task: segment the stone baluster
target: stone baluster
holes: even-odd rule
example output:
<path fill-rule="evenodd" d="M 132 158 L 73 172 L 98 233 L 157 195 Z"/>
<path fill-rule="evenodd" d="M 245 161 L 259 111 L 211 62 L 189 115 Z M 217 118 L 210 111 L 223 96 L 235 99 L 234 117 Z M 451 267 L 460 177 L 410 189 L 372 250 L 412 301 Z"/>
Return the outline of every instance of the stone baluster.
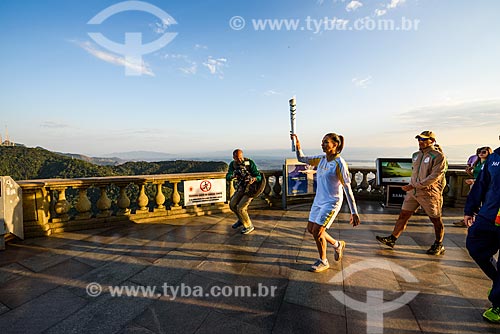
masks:
<path fill-rule="evenodd" d="M 272 189 L 271 190 L 270 182 L 270 178 L 273 176 L 266 175 L 266 185 L 263 192 L 264 192 L 265 196 L 268 197 L 269 197 Z"/>
<path fill-rule="evenodd" d="M 371 193 L 380 193 L 381 188 L 380 185 L 378 185 L 376 178 L 376 174 L 372 172 L 369 172 L 369 176 L 370 174 L 374 177 L 371 183 Z"/>
<path fill-rule="evenodd" d="M 97 208 L 99 209 L 99 213 L 97 215 L 98 218 L 103 218 L 111 216 L 111 209 L 110 211 L 111 205 L 111 200 L 108 198 L 107 193 L 107 186 L 100 186 L 100 196 L 96 204 Z"/>
<path fill-rule="evenodd" d="M 275 177 L 275 182 L 273 186 L 273 192 L 275 197 L 281 197 L 281 193 L 282 187 L 279 180 L 279 174 L 276 174 Z"/>
<path fill-rule="evenodd" d="M 117 203 L 118 208 L 117 215 L 118 216 L 123 216 L 130 215 L 131 211 L 130 208 L 130 204 L 131 202 L 129 198 L 126 193 L 126 190 L 127 184 L 120 184 L 122 185 L 118 185 L 120 189 L 119 198 L 118 196 Z"/>
<path fill-rule="evenodd" d="M 75 219 L 79 220 L 92 218 L 90 217 L 92 216 L 91 209 L 92 205 L 87 195 L 87 187 L 83 187 L 78 189 L 78 200 L 75 206 L 75 207 L 78 212 L 78 213 Z"/>
<path fill-rule="evenodd" d="M 369 185 L 368 180 L 368 173 L 365 171 L 361 171 L 362 175 L 362 181 L 360 185 L 361 190 L 365 193 L 368 192 Z"/>
<path fill-rule="evenodd" d="M 351 188 L 353 191 L 354 193 L 357 189 L 358 185 L 356 180 L 356 176 L 358 172 L 359 171 L 351 171 Z"/>
<path fill-rule="evenodd" d="M 149 201 L 148 197 L 145 192 L 145 183 L 143 183 L 139 185 L 140 188 L 139 195 L 137 199 L 137 203 L 139 207 L 136 213 L 146 213 L 149 211 L 148 206 Z"/>
<path fill-rule="evenodd" d="M 157 189 L 155 198 L 156 204 L 156 208 L 154 208 L 154 211 L 163 211 L 165 210 L 165 206 L 164 204 L 166 199 L 163 193 L 162 188 L 164 181 L 159 181 L 156 184 Z"/>
<path fill-rule="evenodd" d="M 176 208 L 180 207 L 179 202 L 180 204 L 180 195 L 178 191 L 178 185 L 179 181 L 174 181 L 170 183 L 174 184 L 173 185 L 173 189 L 171 197 L 172 205 L 172 207 Z"/>
<path fill-rule="evenodd" d="M 58 222 L 67 221 L 69 220 L 69 216 L 68 212 L 69 212 L 71 206 L 69 202 L 67 201 L 65 192 L 67 188 L 68 187 L 57 187 L 59 188 L 54 188 L 58 193 L 58 199 L 54 206 L 54 210 L 57 215 L 57 217 L 52 219 L 53 222 L 57 221 Z"/>

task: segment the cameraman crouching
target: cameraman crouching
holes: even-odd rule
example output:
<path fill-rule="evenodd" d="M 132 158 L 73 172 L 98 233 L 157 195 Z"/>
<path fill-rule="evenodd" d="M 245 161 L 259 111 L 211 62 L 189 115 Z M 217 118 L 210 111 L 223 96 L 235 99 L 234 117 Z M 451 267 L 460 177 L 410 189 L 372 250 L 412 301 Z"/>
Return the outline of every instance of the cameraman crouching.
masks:
<path fill-rule="evenodd" d="M 250 203 L 263 189 L 265 185 L 265 178 L 263 178 L 256 165 L 251 159 L 243 157 L 243 150 L 237 149 L 233 151 L 233 161 L 229 164 L 229 168 L 226 176 L 226 180 L 231 182 L 234 178 L 236 179 L 235 192 L 231 198 L 230 203 L 230 209 L 235 213 L 239 220 L 233 224 L 232 228 L 236 229 L 242 226 L 244 227 L 241 232 L 243 234 L 249 234 L 255 229 L 249 217 L 247 210 Z"/>

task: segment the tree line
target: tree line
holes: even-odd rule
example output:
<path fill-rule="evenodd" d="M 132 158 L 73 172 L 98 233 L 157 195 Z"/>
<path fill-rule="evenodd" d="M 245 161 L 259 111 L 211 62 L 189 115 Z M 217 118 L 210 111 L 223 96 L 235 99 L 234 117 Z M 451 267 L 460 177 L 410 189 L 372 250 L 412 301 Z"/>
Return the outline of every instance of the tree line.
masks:
<path fill-rule="evenodd" d="M 40 147 L 34 148 L 19 146 L 8 147 L 6 146 L 0 146 L 0 175 L 6 176 L 10 176 L 15 180 L 24 180 L 58 178 L 73 178 L 138 175 L 165 174 L 199 172 L 215 172 L 226 171 L 228 166 L 225 162 L 217 161 L 193 161 L 183 160 L 152 162 L 127 162 L 123 164 L 115 166 L 103 166 L 94 164 L 86 161 L 65 156 L 52 152 Z"/>

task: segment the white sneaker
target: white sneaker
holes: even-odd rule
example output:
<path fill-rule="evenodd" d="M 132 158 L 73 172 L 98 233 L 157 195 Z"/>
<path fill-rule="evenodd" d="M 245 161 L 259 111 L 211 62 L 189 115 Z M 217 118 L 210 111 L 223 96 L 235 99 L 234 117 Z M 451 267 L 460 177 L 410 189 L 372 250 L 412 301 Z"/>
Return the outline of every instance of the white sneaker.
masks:
<path fill-rule="evenodd" d="M 243 228 L 241 231 L 241 233 L 246 235 L 247 234 L 252 233 L 250 232 L 254 231 L 254 226 L 252 225 L 246 228 Z"/>
<path fill-rule="evenodd" d="M 335 261 L 339 261 L 342 259 L 344 248 L 345 250 L 346 245 L 345 241 L 339 241 L 339 246 L 338 248 L 334 248 L 335 251 L 334 254 Z"/>
<path fill-rule="evenodd" d="M 321 272 L 328 269 L 330 266 L 327 259 L 324 261 L 320 259 L 319 259 L 311 266 L 310 271 L 315 272 Z"/>

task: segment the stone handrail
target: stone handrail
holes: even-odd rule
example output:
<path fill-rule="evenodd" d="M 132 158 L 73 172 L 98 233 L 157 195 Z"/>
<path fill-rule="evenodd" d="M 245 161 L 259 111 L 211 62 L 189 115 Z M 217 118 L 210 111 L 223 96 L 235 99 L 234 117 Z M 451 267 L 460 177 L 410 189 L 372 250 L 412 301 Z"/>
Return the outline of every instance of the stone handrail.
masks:
<path fill-rule="evenodd" d="M 234 191 L 232 183 L 228 183 L 226 203 L 205 204 L 186 207 L 181 204 L 182 196 L 182 182 L 192 180 L 216 179 L 225 177 L 225 172 L 208 172 L 204 173 L 191 173 L 80 178 L 76 179 L 49 179 L 18 181 L 23 191 L 24 234 L 28 237 L 46 235 L 57 232 L 107 226 L 128 221 L 138 223 L 152 222 L 191 216 L 230 212 L 228 202 Z M 384 200 L 384 188 L 377 185 L 374 181 L 376 169 L 350 167 L 352 187 L 357 199 Z M 282 170 L 264 170 L 267 182 L 263 194 L 252 202 L 252 207 L 282 207 L 282 192 L 284 188 Z M 463 205 L 468 189 L 463 180 L 468 177 L 463 170 L 449 170 L 447 174 L 448 190 L 445 195 L 445 205 L 456 206 Z M 293 199 L 299 201 L 310 201 L 313 195 Z"/>

